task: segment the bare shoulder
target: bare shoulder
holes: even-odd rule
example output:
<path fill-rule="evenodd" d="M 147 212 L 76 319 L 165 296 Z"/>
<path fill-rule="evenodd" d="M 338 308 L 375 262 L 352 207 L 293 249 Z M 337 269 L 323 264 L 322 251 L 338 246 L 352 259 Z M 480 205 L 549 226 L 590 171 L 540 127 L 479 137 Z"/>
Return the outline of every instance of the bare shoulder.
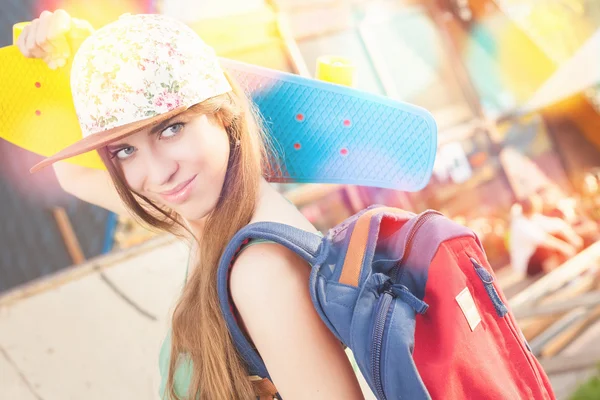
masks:
<path fill-rule="evenodd" d="M 292 251 L 281 245 L 268 242 L 253 245 L 243 250 L 235 262 L 231 273 L 230 288 L 233 297 L 235 301 L 241 296 L 248 296 L 248 290 L 244 289 L 252 283 L 251 292 L 256 294 L 261 292 L 257 288 L 265 287 L 276 282 L 281 286 L 286 280 L 306 280 L 310 270 L 308 263 Z M 267 221 L 286 224 L 302 230 L 317 234 L 318 232 L 310 222 L 302 214 L 297 208 L 271 187 L 267 187 L 264 191 L 251 223 Z"/>
<path fill-rule="evenodd" d="M 356 377 L 341 345 L 320 318 L 312 303 L 309 289 L 310 265 L 294 252 L 279 244 L 266 242 L 253 245 L 243 250 L 235 260 L 230 279 L 230 292 L 239 315 L 239 321 L 264 361 L 271 377 L 281 395 L 290 399 L 322 399 L 341 398 L 351 400 L 363 398 Z M 265 185 L 264 190 L 252 222 L 267 221 L 283 223 L 313 233 L 319 232 L 312 225 L 291 203 Z"/>
<path fill-rule="evenodd" d="M 274 243 L 260 243 L 249 247 L 240 253 L 233 266 L 230 279 L 230 291 L 236 304 L 249 301 L 262 301 L 263 295 L 269 298 L 275 295 L 284 287 L 304 282 L 306 287 L 310 268 L 306 261 L 292 251 L 281 245 Z"/>
<path fill-rule="evenodd" d="M 279 244 L 266 242 L 250 246 L 240 253 L 233 266 L 230 282 L 230 292 L 240 317 L 239 322 L 256 347 L 266 366 L 279 392 L 284 398 L 301 399 L 321 399 L 342 398 L 351 400 L 363 398 L 356 377 L 341 345 L 320 318 L 312 303 L 309 289 L 310 265 L 294 252 Z"/>

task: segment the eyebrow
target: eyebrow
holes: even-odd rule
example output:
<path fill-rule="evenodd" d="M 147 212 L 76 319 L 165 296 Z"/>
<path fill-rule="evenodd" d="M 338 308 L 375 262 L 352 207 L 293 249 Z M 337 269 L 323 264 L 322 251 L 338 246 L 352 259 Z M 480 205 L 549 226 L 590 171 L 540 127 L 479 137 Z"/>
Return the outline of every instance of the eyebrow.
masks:
<path fill-rule="evenodd" d="M 149 136 L 160 132 L 169 126 L 180 121 L 184 120 L 184 113 L 181 113 L 170 118 L 152 127 L 148 133 Z M 129 144 L 125 143 L 120 143 L 116 145 L 107 145 L 106 147 L 109 152 L 113 152 L 130 146 Z"/>
<path fill-rule="evenodd" d="M 116 144 L 109 144 L 104 147 L 110 152 L 124 148 L 130 146 L 126 143 L 120 143 Z"/>
<path fill-rule="evenodd" d="M 162 131 L 170 125 L 174 123 L 174 121 L 181 117 L 181 113 L 177 115 L 172 117 L 158 124 L 151 128 L 147 135 L 150 135 L 155 134 Z"/>

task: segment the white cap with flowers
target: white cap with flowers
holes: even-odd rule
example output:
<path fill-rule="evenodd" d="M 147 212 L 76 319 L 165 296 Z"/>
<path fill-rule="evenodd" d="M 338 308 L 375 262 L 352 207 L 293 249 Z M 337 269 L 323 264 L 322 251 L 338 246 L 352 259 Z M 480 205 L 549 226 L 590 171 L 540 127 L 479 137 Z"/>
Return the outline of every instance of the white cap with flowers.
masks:
<path fill-rule="evenodd" d="M 232 90 L 215 53 L 192 29 L 183 23 L 167 16 L 155 14 L 144 14 L 132 15 L 126 14 L 114 22 L 99 29 L 84 41 L 74 57 L 71 72 L 71 87 L 74 105 L 81 128 L 83 139 L 37 164 L 31 171 L 38 170 L 57 161 L 100 148 L 135 132 L 147 126 L 159 123 L 195 104 Z"/>

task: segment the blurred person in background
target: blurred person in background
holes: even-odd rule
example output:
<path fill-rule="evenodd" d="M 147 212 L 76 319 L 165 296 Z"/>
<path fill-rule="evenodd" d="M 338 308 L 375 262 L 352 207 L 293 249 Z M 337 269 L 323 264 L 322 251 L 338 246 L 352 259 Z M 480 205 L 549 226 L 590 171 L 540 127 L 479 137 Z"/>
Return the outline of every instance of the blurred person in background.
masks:
<path fill-rule="evenodd" d="M 550 186 L 539 189 L 538 193 L 543 202 L 543 209 L 542 214 L 549 217 L 559 218 L 565 221 L 573 230 L 578 235 L 583 239 L 584 243 L 583 248 L 586 248 L 600 239 L 599 221 L 595 221 L 590 214 L 590 210 L 585 205 L 585 190 L 583 191 L 584 195 L 575 192 L 570 195 L 565 195 L 554 186 Z"/>
<path fill-rule="evenodd" d="M 574 232 L 570 225 L 560 218 L 542 216 L 543 206 L 542 199 L 536 194 L 528 198 L 520 201 L 511 208 L 511 219 L 509 249 L 512 268 L 524 275 L 533 276 L 543 272 L 548 272 L 561 264 L 566 260 L 574 256 L 583 246 L 583 239 Z"/>
<path fill-rule="evenodd" d="M 254 108 L 240 88 L 220 66 L 215 53 L 185 23 L 160 15 L 126 15 L 90 34 L 74 56 L 71 72 L 71 92 L 84 138 L 35 166 L 32 171 L 53 164 L 61 187 L 76 197 L 120 214 L 133 214 L 147 225 L 189 239 L 190 247 L 188 273 L 171 321 L 171 329 L 160 352 L 161 399 L 228 399 L 273 398 L 277 391 L 287 399 L 362 399 L 362 392 L 345 351 L 314 309 L 308 288 L 310 269 L 304 260 L 285 247 L 266 241 L 252 241 L 242 246 L 232 266 L 229 287 L 239 325 L 264 360 L 277 388 L 265 377 L 251 377 L 234 344 L 221 311 L 216 279 L 219 257 L 235 233 L 248 224 L 263 221 L 280 222 L 312 233 L 320 234 L 308 220 L 265 180 L 273 155 L 267 137 L 255 117 Z M 66 64 L 61 50 L 74 22 L 64 10 L 53 13 L 46 11 L 23 30 L 16 43 L 26 57 L 40 58 L 55 68 Z M 107 170 L 94 170 L 61 161 L 97 149 Z M 48 138 L 56 134 L 59 127 L 48 127 Z"/>

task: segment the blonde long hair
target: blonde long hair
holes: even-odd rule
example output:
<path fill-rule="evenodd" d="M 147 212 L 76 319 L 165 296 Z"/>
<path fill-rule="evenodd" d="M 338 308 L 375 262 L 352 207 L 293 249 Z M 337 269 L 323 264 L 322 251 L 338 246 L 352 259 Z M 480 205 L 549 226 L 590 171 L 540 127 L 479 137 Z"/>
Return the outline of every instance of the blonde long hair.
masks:
<path fill-rule="evenodd" d="M 205 114 L 221 122 L 228 133 L 230 144 L 228 167 L 222 191 L 216 206 L 208 215 L 201 238 L 198 243 L 199 255 L 198 264 L 187 281 L 172 317 L 171 357 L 167 383 L 168 399 L 182 399 L 174 388 L 174 375 L 178 364 L 187 358 L 193 365 L 192 379 L 186 399 L 249 399 L 256 398 L 244 364 L 235 347 L 220 310 L 217 288 L 217 268 L 219 260 L 227 244 L 236 232 L 250 222 L 256 208 L 260 179 L 263 174 L 271 174 L 278 163 L 272 146 L 262 128 L 258 114 L 243 92 L 230 76 L 226 75 L 234 91 L 207 100 L 190 108 L 190 112 Z M 110 162 L 105 151 L 100 151 L 118 192 L 124 203 L 141 221 L 149 226 L 181 235 L 184 225 L 178 216 L 154 204 L 150 200 L 131 191 L 127 185 L 119 168 Z"/>

